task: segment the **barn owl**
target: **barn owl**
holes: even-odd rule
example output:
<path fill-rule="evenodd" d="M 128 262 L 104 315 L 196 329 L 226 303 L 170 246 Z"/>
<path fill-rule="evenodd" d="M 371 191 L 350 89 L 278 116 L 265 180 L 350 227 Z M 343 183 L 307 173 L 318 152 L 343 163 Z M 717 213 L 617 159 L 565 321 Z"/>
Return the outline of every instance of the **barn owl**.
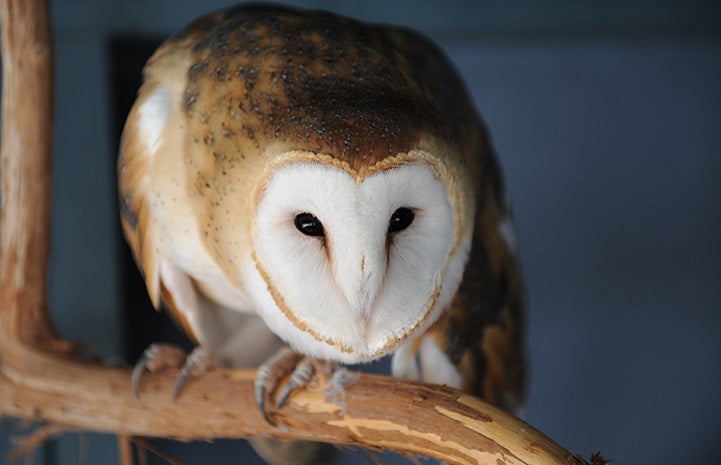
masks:
<path fill-rule="evenodd" d="M 280 377 L 293 372 L 300 385 L 308 378 L 308 363 L 358 364 L 392 354 L 391 375 L 453 386 L 514 411 L 522 402 L 524 373 L 522 277 L 516 255 L 511 213 L 499 167 L 484 128 L 456 71 L 436 45 L 421 35 L 401 28 L 369 25 L 327 13 L 258 6 L 241 6 L 201 17 L 165 42 L 144 67 L 144 81 L 125 125 L 118 162 L 122 226 L 156 309 L 162 304 L 198 345 L 184 366 L 188 369 L 211 355 L 218 366 L 261 367 L 256 384 L 259 405 L 266 414 L 265 395 L 276 388 Z"/>

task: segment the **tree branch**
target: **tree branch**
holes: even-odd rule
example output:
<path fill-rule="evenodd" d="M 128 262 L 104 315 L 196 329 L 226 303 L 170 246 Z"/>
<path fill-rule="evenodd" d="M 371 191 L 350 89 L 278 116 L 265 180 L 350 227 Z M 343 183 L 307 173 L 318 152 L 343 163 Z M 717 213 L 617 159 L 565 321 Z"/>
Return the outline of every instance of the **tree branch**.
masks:
<path fill-rule="evenodd" d="M 527 424 L 475 398 L 448 388 L 365 374 L 347 388 L 347 399 L 343 408 L 325 399 L 328 380 L 322 378 L 291 397 L 288 405 L 274 414 L 279 428 L 265 423 L 254 403 L 253 388 L 254 371 L 216 370 L 190 381 L 175 403 L 170 396 L 177 372 L 148 375 L 143 379 L 140 400 L 131 395 L 129 370 L 84 361 L 72 353 L 72 345 L 59 339 L 48 315 L 45 292 L 49 229 L 52 68 L 48 8 L 45 0 L 1 0 L 0 5 L 3 70 L 2 119 L 2 147 L 0 157 L 0 415 L 51 422 L 54 428 L 84 429 L 130 436 L 169 437 L 188 439 L 267 437 L 282 439 L 302 439 L 359 446 L 433 456 L 454 464 L 584 464 Z"/>
<path fill-rule="evenodd" d="M 17 335 L 29 343 L 55 337 L 47 316 L 45 294 L 48 247 L 51 179 L 50 152 L 52 137 L 52 56 L 47 5 L 42 1 L 22 1 L 2 0 L 0 13 L 2 40 L 2 147 L 0 155 L 0 282 L 0 319 L 5 328 L 12 314 L 9 307 L 16 303 L 22 307 L 23 319 L 14 323 Z"/>
<path fill-rule="evenodd" d="M 143 381 L 141 399 L 135 399 L 130 392 L 129 370 L 70 361 L 55 355 L 25 353 L 21 358 L 29 362 L 24 373 L 11 370 L 16 382 L 0 376 L 0 411 L 13 416 L 61 423 L 75 429 L 88 429 L 134 436 L 171 437 L 185 440 L 196 439 L 267 437 L 279 439 L 308 439 L 339 444 L 347 444 L 433 456 L 451 463 L 468 464 L 514 463 L 521 464 L 566 464 L 570 454 L 525 423 L 475 398 L 451 389 L 381 376 L 363 375 L 348 387 L 345 409 L 327 400 L 324 391 L 328 386 L 324 378 L 293 396 L 287 407 L 273 413 L 279 427 L 273 427 L 263 420 L 253 400 L 254 371 L 216 370 L 190 381 L 176 402 L 171 402 L 170 395 L 178 371 L 146 376 Z"/>

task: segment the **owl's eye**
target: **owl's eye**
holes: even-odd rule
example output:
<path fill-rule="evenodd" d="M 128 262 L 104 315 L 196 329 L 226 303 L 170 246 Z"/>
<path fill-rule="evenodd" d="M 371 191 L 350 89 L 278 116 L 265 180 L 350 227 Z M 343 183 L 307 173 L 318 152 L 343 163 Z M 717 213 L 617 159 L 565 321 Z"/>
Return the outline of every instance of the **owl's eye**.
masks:
<path fill-rule="evenodd" d="M 294 223 L 297 229 L 302 233 L 309 236 L 324 236 L 324 229 L 320 220 L 310 213 L 304 212 L 295 216 Z"/>
<path fill-rule="evenodd" d="M 408 208 L 402 207 L 396 210 L 392 215 L 389 223 L 388 232 L 392 233 L 398 232 L 407 229 L 413 221 L 415 216 L 412 210 Z"/>

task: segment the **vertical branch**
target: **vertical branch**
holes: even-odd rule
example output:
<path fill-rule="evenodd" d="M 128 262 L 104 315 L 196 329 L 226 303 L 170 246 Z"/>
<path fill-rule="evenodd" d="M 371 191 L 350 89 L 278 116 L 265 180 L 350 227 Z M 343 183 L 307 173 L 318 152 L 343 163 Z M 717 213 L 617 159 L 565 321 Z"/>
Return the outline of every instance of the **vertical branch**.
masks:
<path fill-rule="evenodd" d="M 48 261 L 51 178 L 52 112 L 52 56 L 50 27 L 47 0 L 0 0 L 0 24 L 2 47 L 2 122 L 0 161 L 0 348 L 13 340 L 32 345 L 54 338 L 55 334 L 47 312 L 46 289 L 46 270 Z"/>

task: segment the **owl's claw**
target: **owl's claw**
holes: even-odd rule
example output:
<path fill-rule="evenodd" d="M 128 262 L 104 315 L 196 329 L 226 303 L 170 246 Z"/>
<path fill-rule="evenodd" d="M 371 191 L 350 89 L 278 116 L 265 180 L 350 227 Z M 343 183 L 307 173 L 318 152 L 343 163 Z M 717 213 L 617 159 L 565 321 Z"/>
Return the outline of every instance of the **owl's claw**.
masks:
<path fill-rule="evenodd" d="M 131 389 L 132 393 L 137 400 L 139 397 L 139 384 L 140 378 L 146 368 L 149 359 L 147 358 L 145 352 L 134 366 L 131 376 Z"/>
<path fill-rule="evenodd" d="M 156 372 L 168 369 L 181 368 L 181 372 L 177 379 L 172 392 L 172 399 L 176 400 L 182 387 L 189 376 L 201 374 L 213 365 L 210 353 L 201 347 L 196 347 L 186 358 L 186 353 L 180 348 L 171 344 L 155 343 L 148 347 L 134 367 L 131 377 L 131 388 L 135 397 L 139 399 L 139 391 L 140 379 L 145 371 Z"/>
<path fill-rule="evenodd" d="M 344 368 L 339 369 L 334 362 L 315 360 L 310 357 L 299 354 L 286 347 L 282 349 L 258 368 L 255 383 L 255 394 L 256 402 L 264 419 L 273 426 L 277 425 L 271 414 L 266 407 L 266 397 L 272 394 L 279 386 L 282 379 L 289 375 L 289 379 L 278 396 L 275 407 L 280 408 L 285 404 L 291 394 L 297 389 L 306 385 L 313 377 L 316 372 L 320 371 L 329 377 L 329 387 L 326 391 L 326 395 L 333 401 L 339 400 L 344 405 L 345 386 L 355 380 L 357 376 Z"/>
<path fill-rule="evenodd" d="M 258 368 L 254 384 L 256 402 L 264 419 L 273 426 L 277 425 L 266 407 L 266 396 L 274 391 L 278 386 L 282 378 L 291 373 L 291 378 L 281 394 L 277 406 L 279 407 L 283 405 L 292 391 L 308 382 L 314 372 L 312 365 L 312 359 L 303 356 L 286 347 L 282 349 Z"/>
<path fill-rule="evenodd" d="M 152 346 L 149 346 L 144 352 L 141 357 L 134 366 L 131 376 L 131 390 L 135 398 L 139 398 L 139 383 L 140 379 L 146 368 L 150 358 L 148 352 Z"/>
<path fill-rule="evenodd" d="M 181 389 L 190 373 L 192 368 L 188 363 L 188 359 L 186 359 L 186 363 L 182 366 L 181 372 L 175 382 L 171 396 L 171 400 L 175 401 L 177 398 Z"/>
<path fill-rule="evenodd" d="M 296 389 L 307 384 L 315 372 L 315 368 L 312 359 L 308 357 L 303 357 L 295 367 L 277 402 L 277 407 L 282 407 L 291 393 Z"/>
<path fill-rule="evenodd" d="M 177 379 L 172 392 L 172 398 L 174 402 L 177 398 L 181 389 L 187 379 L 191 375 L 201 375 L 214 365 L 211 354 L 207 350 L 199 346 L 194 348 L 192 352 L 187 357 L 182 367 L 181 372 Z"/>
<path fill-rule="evenodd" d="M 186 356 L 185 352 L 178 347 L 170 344 L 158 343 L 154 343 L 149 346 L 135 365 L 131 377 L 131 389 L 134 396 L 139 399 L 139 386 L 142 375 L 146 369 L 151 372 L 155 372 L 170 368 L 178 368 L 182 366 Z"/>
<path fill-rule="evenodd" d="M 273 426 L 277 426 L 277 424 L 270 416 L 268 412 L 265 407 L 265 397 L 267 390 L 264 386 L 259 388 L 256 383 L 255 392 L 255 398 L 256 402 L 265 421 L 269 424 Z M 257 378 L 256 381 L 257 384 Z"/>

